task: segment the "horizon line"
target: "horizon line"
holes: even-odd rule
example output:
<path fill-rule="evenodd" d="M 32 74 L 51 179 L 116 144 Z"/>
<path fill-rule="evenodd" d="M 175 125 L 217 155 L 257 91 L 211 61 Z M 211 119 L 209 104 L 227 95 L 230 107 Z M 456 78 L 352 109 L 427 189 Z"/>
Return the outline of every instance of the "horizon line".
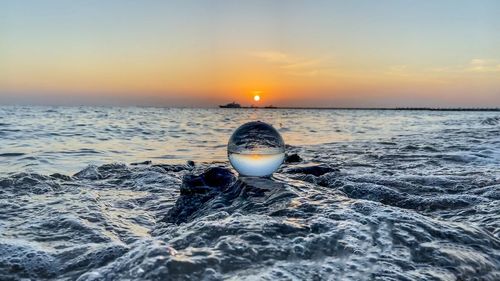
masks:
<path fill-rule="evenodd" d="M 0 107 L 28 107 L 32 106 L 37 107 L 128 107 L 151 108 L 161 108 L 184 109 L 210 109 L 233 110 L 238 110 L 258 109 L 271 110 L 275 109 L 280 110 L 391 110 L 398 111 L 396 110 L 405 111 L 500 111 L 500 107 L 426 107 L 428 106 L 420 107 L 405 106 L 385 107 L 314 107 L 278 106 L 268 107 L 246 106 L 238 108 L 221 108 L 218 106 L 179 106 L 157 105 L 151 105 L 113 104 L 33 104 L 14 103 L 10 104 L 0 104 Z"/>

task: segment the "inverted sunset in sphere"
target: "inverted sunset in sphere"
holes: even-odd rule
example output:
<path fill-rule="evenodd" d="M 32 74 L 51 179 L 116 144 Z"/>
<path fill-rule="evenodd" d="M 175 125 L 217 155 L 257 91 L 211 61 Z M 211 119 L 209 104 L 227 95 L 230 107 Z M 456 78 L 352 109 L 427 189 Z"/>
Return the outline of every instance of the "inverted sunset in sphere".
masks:
<path fill-rule="evenodd" d="M 270 125 L 260 121 L 254 121 L 243 124 L 235 130 L 229 140 L 227 148 L 228 156 L 230 162 L 233 167 L 241 176 L 256 177 L 269 177 L 280 167 L 284 160 L 285 156 L 285 143 L 279 132 Z"/>

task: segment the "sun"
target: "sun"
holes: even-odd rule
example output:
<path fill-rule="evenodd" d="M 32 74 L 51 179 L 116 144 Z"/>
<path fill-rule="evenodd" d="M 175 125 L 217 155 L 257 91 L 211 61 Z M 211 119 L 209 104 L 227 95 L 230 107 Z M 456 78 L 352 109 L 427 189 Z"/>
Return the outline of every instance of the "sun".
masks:
<path fill-rule="evenodd" d="M 255 99 L 253 100 L 257 102 L 260 101 L 260 96 L 258 95 L 254 95 L 253 99 Z"/>

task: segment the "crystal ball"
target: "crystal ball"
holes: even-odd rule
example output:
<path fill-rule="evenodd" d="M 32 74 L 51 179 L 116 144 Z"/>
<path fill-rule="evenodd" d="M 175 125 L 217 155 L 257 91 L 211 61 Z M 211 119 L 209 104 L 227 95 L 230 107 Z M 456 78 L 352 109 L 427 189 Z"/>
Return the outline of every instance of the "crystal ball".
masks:
<path fill-rule="evenodd" d="M 285 157 L 285 143 L 279 132 L 270 125 L 260 121 L 252 121 L 244 124 L 237 128 L 230 138 L 228 144 L 228 157 L 231 164 L 234 168 L 241 176 L 258 177 L 269 177 L 278 169 L 283 162 Z"/>

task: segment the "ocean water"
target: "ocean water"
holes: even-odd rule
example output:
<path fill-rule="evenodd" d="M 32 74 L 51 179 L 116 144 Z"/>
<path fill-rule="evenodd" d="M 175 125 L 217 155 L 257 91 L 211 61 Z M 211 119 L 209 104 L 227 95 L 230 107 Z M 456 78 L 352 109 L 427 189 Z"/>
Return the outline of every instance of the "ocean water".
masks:
<path fill-rule="evenodd" d="M 481 112 L 322 110 L 257 110 L 76 107 L 33 107 L 1 106 L 0 111 L 0 280 L 500 280 L 500 112 Z M 239 179 L 228 164 L 226 146 L 232 131 L 249 120 L 261 120 L 274 125 L 284 138 L 288 154 L 298 154 L 302 161 L 284 163 L 271 179 Z"/>

